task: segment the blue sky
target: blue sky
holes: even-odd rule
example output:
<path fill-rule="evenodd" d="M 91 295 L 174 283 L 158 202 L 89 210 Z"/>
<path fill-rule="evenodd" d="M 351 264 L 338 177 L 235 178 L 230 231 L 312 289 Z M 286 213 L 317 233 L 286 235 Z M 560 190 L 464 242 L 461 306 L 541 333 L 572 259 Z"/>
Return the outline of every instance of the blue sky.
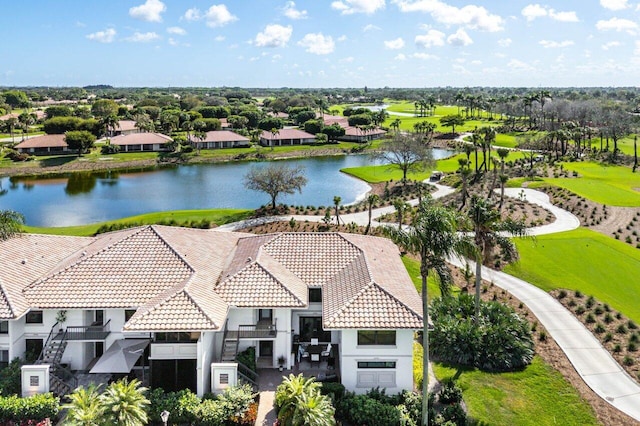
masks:
<path fill-rule="evenodd" d="M 78 86 L 103 83 L 118 86 L 178 86 L 313 87 L 558 86 L 636 86 L 640 80 L 640 4 L 625 0 L 557 0 L 539 3 L 516 0 L 300 0 L 296 1 L 240 0 L 222 2 L 195 0 L 26 0 L 5 2 L 0 19 L 0 86 Z"/>

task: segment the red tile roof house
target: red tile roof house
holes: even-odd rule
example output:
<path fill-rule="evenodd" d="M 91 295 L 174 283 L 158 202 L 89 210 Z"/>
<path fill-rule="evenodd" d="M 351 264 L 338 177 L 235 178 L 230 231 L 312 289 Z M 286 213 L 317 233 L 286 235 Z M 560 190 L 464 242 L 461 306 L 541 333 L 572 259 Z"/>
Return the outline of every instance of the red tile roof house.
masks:
<path fill-rule="evenodd" d="M 42 357 L 42 364 L 52 365 L 51 380 L 59 393 L 69 391 L 76 383 L 68 380 L 65 388 L 58 377 L 60 364 L 68 364 L 70 370 L 128 374 L 138 361 L 137 373 L 143 368 L 149 385 L 167 390 L 190 388 L 199 395 L 224 388 L 223 374 L 233 382 L 236 353 L 250 347 L 256 348 L 258 368 L 278 368 L 278 357 L 284 356 L 286 368 L 304 369 L 318 359 L 297 356 L 327 351 L 317 362 L 324 375 L 335 374 L 349 390 L 362 393 L 377 385 L 392 393 L 413 388 L 412 355 L 414 332 L 422 326 L 422 302 L 401 260 L 398 248 L 389 240 L 377 237 L 338 233 L 287 233 L 260 235 L 151 225 L 103 234 L 93 237 L 78 237 L 26 234 L 0 242 L 0 358 L 5 361 L 32 351 L 47 354 L 47 348 L 62 347 L 55 357 Z M 114 354 L 128 359 L 129 364 L 108 365 Z M 136 352 L 127 351 L 125 347 L 136 347 Z M 66 321 L 58 323 L 62 311 Z"/>
<path fill-rule="evenodd" d="M 118 125 L 113 131 L 111 136 L 126 135 L 137 133 L 141 132 L 136 126 L 136 121 L 130 120 L 119 120 Z"/>
<path fill-rule="evenodd" d="M 174 140 L 170 137 L 160 133 L 144 132 L 142 133 L 133 133 L 124 135 L 120 135 L 110 138 L 110 144 L 119 146 L 121 152 L 141 152 L 139 151 L 154 152 L 165 151 L 170 150 L 166 148 L 166 143 Z"/>
<path fill-rule="evenodd" d="M 249 138 L 227 130 L 220 130 L 218 131 L 210 131 L 205 133 L 205 138 L 201 140 L 195 137 L 192 133 L 190 143 L 197 149 L 233 148 L 242 147 L 250 147 L 250 142 Z"/>
<path fill-rule="evenodd" d="M 275 135 L 269 131 L 263 131 L 260 137 L 260 144 L 264 146 L 274 146 L 293 145 L 312 144 L 316 142 L 316 138 L 315 135 L 296 129 L 280 129 Z"/>
<path fill-rule="evenodd" d="M 68 148 L 64 134 L 53 134 L 49 135 L 43 135 L 34 137 L 26 140 L 16 145 L 15 147 L 20 153 L 39 154 L 47 154 L 54 153 L 58 154 L 71 152 Z"/>
<path fill-rule="evenodd" d="M 345 135 L 339 138 L 340 140 L 354 142 L 365 142 L 383 137 L 387 132 L 378 127 L 370 130 L 366 130 L 353 126 L 349 126 L 347 117 L 337 116 L 325 115 L 323 121 L 326 127 L 337 123 L 338 124 L 345 129 Z"/>

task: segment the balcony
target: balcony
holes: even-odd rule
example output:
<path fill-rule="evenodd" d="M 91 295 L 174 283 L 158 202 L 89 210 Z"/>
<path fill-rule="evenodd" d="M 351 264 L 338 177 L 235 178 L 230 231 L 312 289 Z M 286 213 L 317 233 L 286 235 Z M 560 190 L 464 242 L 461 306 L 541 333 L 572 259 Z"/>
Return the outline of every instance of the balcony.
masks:
<path fill-rule="evenodd" d="M 276 322 L 273 323 L 265 321 L 259 321 L 257 324 L 243 325 L 238 326 L 237 330 L 227 329 L 226 336 L 227 339 L 275 339 L 277 335 L 277 331 Z"/>
<path fill-rule="evenodd" d="M 70 326 L 66 327 L 66 336 L 64 330 L 59 331 L 53 338 L 55 340 L 59 340 L 64 336 L 65 340 L 70 341 L 104 341 L 110 333 L 110 319 L 107 323 L 99 325 L 81 326 Z"/>

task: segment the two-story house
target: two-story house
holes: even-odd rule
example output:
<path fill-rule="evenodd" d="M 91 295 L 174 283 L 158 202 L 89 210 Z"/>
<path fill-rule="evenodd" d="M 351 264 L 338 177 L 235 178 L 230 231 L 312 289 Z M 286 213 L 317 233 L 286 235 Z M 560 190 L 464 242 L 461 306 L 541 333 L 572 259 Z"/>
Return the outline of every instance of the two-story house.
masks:
<path fill-rule="evenodd" d="M 320 345 L 332 344 L 341 382 L 350 390 L 361 392 L 379 385 L 391 393 L 412 388 L 412 346 L 414 330 L 422 328 L 422 303 L 393 243 L 384 238 L 342 233 L 286 233 L 262 235 L 160 226 L 145 226 L 88 237 L 70 237 L 26 234 L 0 242 L 0 361 L 4 362 L 28 352 L 40 355 L 40 361 L 67 367 L 71 371 L 127 373 L 136 361 L 144 366 L 152 385 L 168 389 L 191 388 L 200 395 L 211 390 L 211 364 L 233 360 L 239 351 L 255 346 L 259 367 L 278 368 L 278 358 L 285 357 L 287 367 L 296 363 L 296 345 L 317 339 Z M 120 355 L 124 361 L 113 366 L 113 355 Z"/>

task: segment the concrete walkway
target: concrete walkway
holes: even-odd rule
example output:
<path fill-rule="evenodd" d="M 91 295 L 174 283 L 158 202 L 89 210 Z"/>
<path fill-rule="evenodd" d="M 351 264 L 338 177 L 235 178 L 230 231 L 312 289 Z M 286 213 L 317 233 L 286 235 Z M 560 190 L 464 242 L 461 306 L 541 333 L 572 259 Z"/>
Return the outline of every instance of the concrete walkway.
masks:
<path fill-rule="evenodd" d="M 529 283 L 507 274 L 482 266 L 483 278 L 508 291 L 525 304 L 534 314 L 564 352 L 580 376 L 593 391 L 616 408 L 640 422 L 640 385 L 632 379 L 593 335 L 572 313 L 565 308 L 551 295 Z M 535 236 L 568 231 L 578 228 L 581 224 L 575 215 L 551 204 L 547 195 L 539 191 L 527 188 L 506 188 L 505 195 L 515 198 L 523 198 L 552 212 L 557 219 L 552 223 L 529 229 L 529 235 Z M 260 422 L 255 424 L 265 425 L 274 413 L 269 411 L 272 403 L 273 394 L 267 389 L 261 396 L 260 413 L 268 419 L 259 416 Z M 368 211 L 341 215 L 345 223 L 355 223 L 364 227 L 368 222 Z M 294 215 L 258 219 L 261 223 L 288 220 L 292 217 L 300 221 L 321 221 L 323 217 Z M 438 198 L 455 191 L 451 188 L 436 184 L 437 190 L 432 196 Z M 372 215 L 374 219 L 396 210 L 391 206 L 372 210 Z M 239 230 L 253 221 L 246 221 L 227 225 L 217 228 L 224 230 Z M 450 263 L 459 267 L 464 267 L 463 261 L 458 259 L 450 259 Z M 381 225 L 376 221 L 372 221 L 372 226 Z M 416 205 L 418 200 L 412 200 L 411 204 Z M 473 271 L 476 264 L 470 262 Z"/>

